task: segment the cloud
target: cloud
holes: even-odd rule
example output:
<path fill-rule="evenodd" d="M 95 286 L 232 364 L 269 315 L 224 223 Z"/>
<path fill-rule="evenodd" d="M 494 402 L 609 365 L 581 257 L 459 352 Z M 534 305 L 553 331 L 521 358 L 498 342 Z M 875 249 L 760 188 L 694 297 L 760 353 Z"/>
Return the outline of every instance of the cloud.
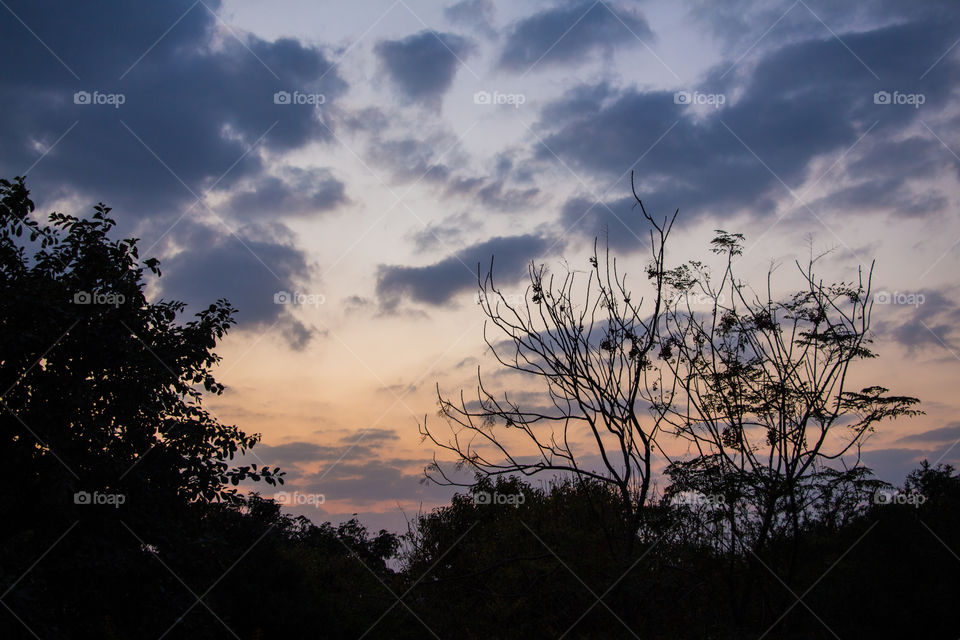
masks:
<path fill-rule="evenodd" d="M 461 244 L 464 234 L 479 227 L 480 223 L 464 211 L 447 217 L 438 222 L 430 221 L 423 227 L 414 231 L 410 236 L 418 253 L 423 253 Z"/>
<path fill-rule="evenodd" d="M 640 43 L 640 39 L 651 39 L 653 35 L 645 19 L 633 12 L 616 8 L 609 2 L 586 1 L 554 7 L 520 20 L 512 28 L 507 36 L 504 48 L 499 59 L 499 66 L 515 72 L 525 72 L 534 66 L 572 64 L 585 61 L 591 53 L 599 51 L 609 54 L 616 48 Z"/>
<path fill-rule="evenodd" d="M 754 0 L 732 0 L 722 3 L 705 0 L 687 0 L 688 14 L 692 20 L 704 25 L 726 46 L 727 53 L 735 59 L 745 56 L 737 64 L 749 64 L 752 53 L 763 55 L 767 51 L 783 44 L 826 35 L 828 27 L 836 33 L 874 29 L 895 24 L 914 21 L 925 16 L 940 14 L 949 19 L 954 6 L 951 0 L 931 0 L 921 3 L 906 3 L 895 0 L 867 0 L 855 3 L 840 3 L 827 0 L 807 0 L 803 3 L 761 2 Z"/>
<path fill-rule="evenodd" d="M 262 443 L 243 459 L 245 463 L 255 462 L 269 466 L 278 466 L 287 473 L 283 491 L 324 494 L 326 501 L 347 500 L 353 505 L 362 505 L 394 499 L 403 500 L 418 499 L 441 503 L 449 499 L 451 490 L 433 485 L 425 486 L 421 483 L 423 466 L 430 460 L 398 458 L 388 453 L 400 438 L 395 429 L 370 428 L 346 432 L 332 444 L 324 444 L 302 440 L 273 445 Z M 317 472 L 303 473 L 304 466 L 320 464 Z M 306 515 L 318 515 L 307 510 Z"/>
<path fill-rule="evenodd" d="M 216 181 L 220 190 L 264 172 L 261 150 L 281 153 L 330 136 L 318 117 L 316 104 L 275 104 L 275 92 L 321 93 L 329 106 L 347 87 L 321 50 L 284 37 L 271 43 L 245 33 L 239 42 L 230 32 L 220 31 L 212 11 L 219 11 L 219 1 L 197 4 L 185 0 L 137 5 L 117 0 L 99 3 L 97 7 L 13 0 L 9 6 L 36 35 L 12 18 L 0 23 L 0 54 L 8 66 L 0 86 L 0 135 L 4 139 L 0 160 L 6 174 L 21 173 L 48 151 L 31 173 L 33 187 L 43 193 L 64 192 L 107 201 L 134 216 L 165 214 L 190 203 Z M 93 104 L 97 96 L 123 95 L 123 105 Z M 91 97 L 89 104 L 75 104 L 74 92 L 87 92 Z M 39 40 L 55 50 L 63 65 Z"/>
<path fill-rule="evenodd" d="M 489 208 L 505 212 L 514 212 L 531 207 L 540 191 L 538 187 L 530 187 L 519 189 L 507 188 L 503 181 L 494 181 L 488 183 L 477 191 L 477 195 L 482 203 Z"/>
<path fill-rule="evenodd" d="M 12 0 L 7 7 L 21 19 L 0 20 L 0 53 L 7 67 L 0 84 L 0 173 L 9 176 L 31 168 L 28 185 L 47 200 L 102 201 L 113 207 L 121 232 L 139 236 L 147 244 L 174 228 L 172 245 L 184 251 L 163 260 L 164 276 L 159 283 L 165 297 L 186 300 L 193 311 L 225 296 L 237 307 L 240 327 L 275 324 L 294 348 L 303 348 L 316 333 L 272 301 L 273 293 L 307 277 L 306 256 L 290 242 L 256 230 L 257 224 L 283 216 L 328 211 L 346 201 L 344 186 L 326 170 L 287 168 L 272 176 L 266 160 L 331 137 L 318 113 L 319 94 L 325 107 L 332 106 L 347 87 L 321 49 L 285 37 L 271 41 L 221 28 L 213 12 L 219 11 L 221 2 L 194 3 L 190 0 L 138 4 L 111 0 L 92 6 Z M 180 216 L 209 190 L 225 197 L 231 216 L 247 224 L 237 238 L 222 227 L 187 222 L 207 213 L 204 204 L 193 206 L 191 218 Z M 277 92 L 287 92 L 291 100 L 274 100 Z"/>
<path fill-rule="evenodd" d="M 944 455 L 941 462 L 957 465 L 959 459 L 956 449 L 948 453 L 942 448 L 938 449 L 920 450 L 900 448 L 892 448 L 890 449 L 866 450 L 862 451 L 862 461 L 863 465 L 871 468 L 879 479 L 897 485 L 901 485 L 909 473 L 917 468 L 924 459 L 934 461 Z"/>
<path fill-rule="evenodd" d="M 312 270 L 305 254 L 291 243 L 288 229 L 282 226 L 264 227 L 251 226 L 243 228 L 233 235 L 224 235 L 221 230 L 202 225 L 181 223 L 175 230 L 175 242 L 182 250 L 161 264 L 163 275 L 158 281 L 163 297 L 181 300 L 188 303 L 188 311 L 195 311 L 220 298 L 227 298 L 238 311 L 235 317 L 239 327 L 264 327 L 275 325 L 294 350 L 303 349 L 317 332 L 294 318 L 288 305 L 275 303 L 274 295 L 280 291 L 298 291 L 297 284 L 307 279 Z"/>
<path fill-rule="evenodd" d="M 343 461 L 318 473 L 306 476 L 301 481 L 305 491 L 313 493 L 322 493 L 328 500 L 348 500 L 351 504 L 364 505 L 379 502 L 417 499 L 438 502 L 450 500 L 451 489 L 433 484 L 426 485 L 421 482 L 424 477 L 422 470 L 427 461 L 395 458 L 356 461 Z"/>
<path fill-rule="evenodd" d="M 470 197 L 469 201 L 481 204 L 488 209 L 499 212 L 515 213 L 537 205 L 540 192 L 538 187 L 528 184 L 517 187 L 512 183 L 531 181 L 531 177 L 525 168 L 514 168 L 512 159 L 503 153 L 498 155 L 490 175 L 475 175 L 467 173 L 458 173 L 453 167 L 469 163 L 469 158 L 459 149 L 460 141 L 443 132 L 434 132 L 418 139 L 407 135 L 397 138 L 390 138 L 375 131 L 370 142 L 368 152 L 371 161 L 388 168 L 392 173 L 394 180 L 436 185 L 441 188 L 440 196 L 446 199 L 453 198 L 462 201 Z"/>
<path fill-rule="evenodd" d="M 234 190 L 224 208 L 227 215 L 247 220 L 261 220 L 287 216 L 308 216 L 331 211 L 348 202 L 344 183 L 334 177 L 329 169 L 307 169 L 289 167 L 281 171 L 281 175 L 263 175 L 251 181 L 241 189 Z"/>
<path fill-rule="evenodd" d="M 421 102 L 438 108 L 442 96 L 451 85 L 457 70 L 462 61 L 474 48 L 470 41 L 457 35 L 426 30 L 399 40 L 387 40 L 376 44 L 375 52 L 383 69 L 405 98 L 413 102 Z"/>
<path fill-rule="evenodd" d="M 351 431 L 336 439 L 335 444 L 321 444 L 316 442 L 296 441 L 273 445 L 264 443 L 259 444 L 255 450 L 264 463 L 271 466 L 277 465 L 284 469 L 292 469 L 299 464 L 320 462 L 329 464 L 339 460 L 350 461 L 361 461 L 377 455 L 379 449 L 400 438 L 395 429 L 370 428 L 365 430 Z"/>
<path fill-rule="evenodd" d="M 497 34 L 493 26 L 493 18 L 495 11 L 494 3 L 490 0 L 463 0 L 444 9 L 444 15 L 451 23 L 471 28 L 488 37 L 493 37 Z"/>
<path fill-rule="evenodd" d="M 907 444 L 916 443 L 920 444 L 933 443 L 951 443 L 960 440 L 960 422 L 955 421 L 943 427 L 932 429 L 925 432 L 909 435 L 901 438 L 896 442 Z"/>
<path fill-rule="evenodd" d="M 436 263 L 420 267 L 396 265 L 381 265 L 378 270 L 376 292 L 382 311 L 394 312 L 403 298 L 436 306 L 449 303 L 456 294 L 476 290 L 478 273 L 485 274 L 489 266 L 491 257 L 495 257 L 494 269 L 497 281 L 507 284 L 516 283 L 522 279 L 531 260 L 542 257 L 546 251 L 562 251 L 563 245 L 541 236 L 531 234 L 508 237 L 496 237 L 463 249 Z"/>
<path fill-rule="evenodd" d="M 874 328 L 876 333 L 897 343 L 911 353 L 924 349 L 930 349 L 943 354 L 944 358 L 951 359 L 955 357 L 949 350 L 957 351 L 960 347 L 956 338 L 957 328 L 960 324 L 960 305 L 956 302 L 958 290 L 954 287 L 944 290 L 924 289 L 905 291 L 875 287 L 873 294 L 874 303 L 873 314 L 876 318 Z"/>
<path fill-rule="evenodd" d="M 836 216 L 882 202 L 915 215 L 928 214 L 944 202 L 938 194 L 910 193 L 897 169 L 911 176 L 911 163 L 929 167 L 936 143 L 932 136 L 919 140 L 905 132 L 949 106 L 960 71 L 957 61 L 945 59 L 932 69 L 921 87 L 916 80 L 926 67 L 916 60 L 935 60 L 956 39 L 952 26 L 916 22 L 843 35 L 844 41 L 884 75 L 879 82 L 833 37 L 806 40 L 787 45 L 761 59 L 742 80 L 724 79 L 714 70 L 697 90 L 690 86 L 689 95 L 724 95 L 726 102 L 721 108 L 699 108 L 677 102 L 674 92 L 628 88 L 617 91 L 604 84 L 580 87 L 544 109 L 540 126 L 545 135 L 533 150 L 542 162 L 553 163 L 557 157 L 587 178 L 624 180 L 632 167 L 637 173 L 638 191 L 651 212 L 670 213 L 679 207 L 685 220 L 748 213 L 755 217 L 776 215 L 778 201 L 805 211 L 791 193 L 810 178 L 813 160 L 857 148 L 854 158 L 874 157 L 873 151 L 894 155 L 898 160 L 878 176 L 867 159 L 835 172 L 843 181 L 835 203 L 828 197 L 816 204 Z M 609 211 L 620 212 L 627 199 L 592 207 L 580 197 L 566 206 L 564 222 L 577 221 L 580 232 L 591 236 L 604 227 L 622 224 Z M 905 105 L 875 104 L 874 96 L 877 91 L 922 92 L 926 101 L 920 109 Z M 960 166 L 944 153 L 937 152 L 940 166 Z M 633 243 L 632 233 L 621 239 Z"/>
<path fill-rule="evenodd" d="M 372 138 L 369 151 L 371 159 L 375 162 L 390 169 L 395 180 L 423 181 L 437 183 L 444 183 L 452 178 L 453 172 L 443 159 L 457 151 L 457 144 L 442 133 L 434 133 L 421 138 L 412 137 L 408 135 L 398 138 L 385 137 L 378 130 Z"/>

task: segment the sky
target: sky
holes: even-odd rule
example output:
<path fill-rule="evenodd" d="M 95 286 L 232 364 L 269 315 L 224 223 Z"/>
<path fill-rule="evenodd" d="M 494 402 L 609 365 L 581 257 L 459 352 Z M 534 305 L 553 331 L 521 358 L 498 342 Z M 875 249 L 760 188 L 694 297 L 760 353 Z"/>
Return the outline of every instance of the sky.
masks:
<path fill-rule="evenodd" d="M 483 341 L 484 317 L 476 303 L 477 266 L 492 259 L 503 291 L 520 300 L 529 262 L 583 269 L 597 236 L 604 237 L 627 271 L 642 272 L 647 256 L 647 227 L 631 206 L 630 172 L 648 211 L 660 216 L 681 212 L 667 252 L 672 263 L 704 258 L 715 228 L 747 235 L 738 268 L 761 283 L 772 264 L 787 291 L 792 262 L 829 249 L 820 266 L 827 279 L 846 279 L 875 260 L 873 330 L 879 357 L 854 377 L 920 398 L 927 415 L 882 425 L 865 445 L 864 461 L 885 480 L 897 482 L 922 459 L 960 464 L 960 349 L 958 171 L 960 167 L 960 14 L 951 2 L 705 2 L 410 0 L 353 2 L 206 0 L 69 2 L 3 0 L 0 9 L 0 176 L 26 175 L 39 210 L 89 215 L 97 201 L 111 205 L 121 234 L 140 237 L 141 255 L 160 258 L 163 277 L 149 281 L 150 298 L 185 300 L 191 313 L 224 296 L 238 309 L 238 324 L 216 351 L 224 358 L 215 373 L 228 390 L 206 404 L 219 419 L 264 436 L 250 460 L 286 469 L 289 510 L 323 522 L 358 515 L 371 526 L 401 529 L 405 519 L 447 501 L 452 491 L 420 482 L 434 451 L 419 439 L 417 423 L 437 420 L 437 385 L 447 394 L 475 391 L 478 365 L 495 386 L 524 390 L 523 381 L 500 374 Z"/>

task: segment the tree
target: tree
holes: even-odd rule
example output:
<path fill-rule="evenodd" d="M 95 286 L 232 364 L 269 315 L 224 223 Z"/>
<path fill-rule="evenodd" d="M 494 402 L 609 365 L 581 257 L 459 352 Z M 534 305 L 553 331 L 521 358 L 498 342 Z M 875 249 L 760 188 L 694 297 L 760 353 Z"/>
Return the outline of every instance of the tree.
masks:
<path fill-rule="evenodd" d="M 530 264 L 528 285 L 522 305 L 510 302 L 494 282 L 493 259 L 485 277 L 478 276 L 480 307 L 505 341 L 505 347 L 488 337 L 485 324 L 484 339 L 500 365 L 542 383 L 547 408 L 522 407 L 505 393 L 501 400 L 488 390 L 478 369 L 477 405 L 468 404 L 462 392 L 456 403 L 444 397 L 437 388 L 441 414 L 453 429 L 450 439 L 443 439 L 424 422 L 420 427 L 421 434 L 442 450 L 453 453 L 462 465 L 484 478 L 516 474 L 530 476 L 545 472 L 566 474 L 603 483 L 618 492 L 631 545 L 640 524 L 642 511 L 649 495 L 653 473 L 651 465 L 660 423 L 651 423 L 639 402 L 651 353 L 658 341 L 658 327 L 664 307 L 663 293 L 671 275 L 665 268 L 665 246 L 677 214 L 660 222 L 649 215 L 634 191 L 641 214 L 651 227 L 649 233 L 651 262 L 646 273 L 652 285 L 652 303 L 645 308 L 643 298 L 636 299 L 607 247 L 601 262 L 595 245 L 586 282 L 581 282 L 578 271 L 568 270 L 561 282 L 542 265 Z M 445 471 L 436 457 L 425 472 L 428 478 L 441 484 L 464 485 Z M 578 448 L 573 440 L 586 433 L 590 445 Z M 524 441 L 526 445 L 507 444 L 510 437 Z M 532 453 L 532 462 L 523 458 Z"/>
<path fill-rule="evenodd" d="M 218 300 L 181 327 L 175 320 L 186 304 L 166 301 L 148 302 L 144 294 L 144 266 L 159 276 L 159 261 L 147 258 L 140 266 L 136 238 L 112 241 L 107 237 L 116 222 L 109 217 L 110 209 L 100 203 L 89 221 L 58 213 L 50 214 L 51 226 L 45 226 L 28 217 L 35 208 L 21 178 L 12 183 L 3 180 L 0 213 L 0 378 L 4 405 L 3 456 L 50 478 L 59 477 L 74 488 L 133 490 L 135 484 L 155 495 L 167 492 L 183 500 L 238 500 L 237 490 L 229 486 L 249 477 L 273 483 L 280 478 L 273 469 L 230 468 L 228 460 L 252 447 L 260 437 L 220 423 L 201 407 L 202 392 L 221 394 L 224 387 L 215 380 L 210 370 L 220 359 L 211 350 L 232 324 L 234 310 L 226 300 Z M 26 245 L 18 244 L 25 230 L 35 255 L 26 258 Z"/>
<path fill-rule="evenodd" d="M 195 521 L 205 516 L 204 505 L 219 503 L 238 506 L 245 502 L 235 486 L 246 479 L 282 482 L 282 473 L 275 469 L 232 465 L 230 460 L 254 446 L 260 437 L 221 423 L 202 407 L 202 394 L 224 391 L 210 370 L 220 360 L 212 350 L 233 323 L 233 307 L 219 299 L 183 325 L 178 322 L 184 303 L 165 301 L 149 302 L 145 295 L 144 270 L 161 275 L 156 259 L 140 260 L 135 238 L 112 241 L 109 236 L 115 224 L 107 207 L 98 204 L 90 220 L 54 212 L 45 225 L 30 217 L 35 208 L 22 178 L 0 181 L 0 453 L 11 481 L 0 488 L 0 500 L 8 523 L 3 532 L 3 584 L 17 586 L 5 604 L 18 597 L 32 606 L 31 627 L 50 630 L 73 615 L 88 621 L 96 608 L 112 608 L 112 617 L 126 597 L 130 586 L 118 584 L 119 576 L 138 573 L 143 562 L 155 563 L 145 549 L 174 554 Z M 42 566 L 27 573 L 30 564 L 52 549 Z M 43 602 L 57 611 L 63 615 L 45 616 Z M 49 546 L 68 534 L 54 550 Z M 97 589 L 82 586 L 89 580 Z"/>
<path fill-rule="evenodd" d="M 918 415 L 917 398 L 891 395 L 881 386 L 850 390 L 851 367 L 858 361 L 876 357 L 870 347 L 871 269 L 851 282 L 825 283 L 813 270 L 819 257 L 812 256 L 806 265 L 796 263 L 804 288 L 782 300 L 773 294 L 773 269 L 768 272 L 764 294 L 756 294 L 735 274 L 735 257 L 741 254 L 743 235 L 720 231 L 712 243 L 713 252 L 726 258 L 719 283 L 701 262 L 691 262 L 677 269 L 673 283 L 678 290 L 664 314 L 660 366 L 644 393 L 665 424 L 694 450 L 693 458 L 675 461 L 668 470 L 676 488 L 722 495 L 731 549 L 744 544 L 757 555 L 773 536 L 789 534 L 796 546 L 805 519 L 816 509 L 831 508 L 822 501 L 848 500 L 873 487 L 859 465 L 861 444 L 881 420 Z M 706 301 L 706 311 L 696 310 L 690 300 Z"/>

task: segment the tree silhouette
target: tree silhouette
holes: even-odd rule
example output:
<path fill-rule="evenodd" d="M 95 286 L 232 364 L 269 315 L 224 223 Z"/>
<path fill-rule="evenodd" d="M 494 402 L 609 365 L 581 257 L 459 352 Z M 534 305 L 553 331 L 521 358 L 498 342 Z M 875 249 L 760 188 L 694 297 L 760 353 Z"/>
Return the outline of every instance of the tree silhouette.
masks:
<path fill-rule="evenodd" d="M 149 302 L 144 295 L 146 269 L 161 275 L 156 259 L 139 260 L 136 238 L 113 241 L 108 237 L 115 223 L 101 203 L 88 220 L 54 212 L 45 225 L 30 217 L 35 208 L 22 179 L 0 181 L 0 457 L 14 483 L 4 483 L 0 495 L 8 523 L 4 533 L 5 582 L 34 614 L 30 625 L 48 629 L 72 615 L 83 621 L 106 609 L 114 621 L 132 611 L 169 606 L 146 596 L 125 614 L 120 603 L 137 592 L 122 580 L 138 572 L 154 550 L 169 559 L 205 516 L 204 503 L 244 504 L 235 485 L 245 479 L 283 482 L 277 469 L 231 465 L 231 459 L 253 447 L 260 438 L 219 422 L 202 407 L 202 394 L 223 392 L 210 370 L 220 359 L 211 351 L 233 322 L 233 308 L 224 300 L 216 301 L 183 325 L 177 319 L 185 304 L 165 301 Z M 23 582 L 13 583 L 42 553 L 54 553 Z M 57 616 L 43 616 L 38 603 L 61 597 Z M 81 589 L 80 582 L 98 578 L 96 589 Z M 49 546 L 62 535 L 67 536 L 55 549 Z"/>
<path fill-rule="evenodd" d="M 230 468 L 228 460 L 252 447 L 260 437 L 220 423 L 201 407 L 202 392 L 220 394 L 223 390 L 210 371 L 220 358 L 211 350 L 233 323 L 233 308 L 223 299 L 198 312 L 196 319 L 179 326 L 176 319 L 186 304 L 166 301 L 148 302 L 144 294 L 144 266 L 160 276 L 158 260 L 148 258 L 140 265 L 136 238 L 112 241 L 107 237 L 116 222 L 109 217 L 110 209 L 100 203 L 89 220 L 53 212 L 48 227 L 28 217 L 34 206 L 21 178 L 13 182 L 3 181 L 0 214 L 0 350 L 0 385 L 3 391 L 3 458 L 20 466 L 75 491 L 149 492 L 150 500 L 239 500 L 235 485 L 245 478 L 282 481 L 274 469 Z M 28 246 L 36 251 L 30 258 L 26 252 Z"/>
<path fill-rule="evenodd" d="M 650 305 L 635 297 L 607 248 L 602 262 L 595 245 L 587 282 L 581 282 L 576 271 L 569 270 L 560 282 L 542 266 L 531 264 L 523 305 L 509 301 L 494 282 L 493 260 L 484 279 L 478 278 L 480 307 L 499 334 L 492 340 L 484 330 L 484 339 L 500 365 L 542 382 L 546 408 L 522 407 L 505 393 L 501 400 L 488 390 L 478 370 L 477 403 L 468 403 L 462 392 L 456 403 L 442 396 L 438 387 L 440 413 L 452 427 L 449 440 L 429 428 L 425 419 L 420 433 L 440 449 L 453 453 L 462 465 L 483 477 L 564 473 L 603 483 L 619 493 L 627 539 L 632 545 L 648 496 L 653 475 L 651 464 L 660 427 L 638 403 L 664 306 L 663 293 L 670 275 L 665 267 L 665 246 L 677 214 L 660 222 L 651 217 L 634 191 L 641 214 L 650 226 L 650 264 L 647 275 L 653 288 Z M 425 472 L 428 478 L 441 484 L 465 485 L 450 475 L 435 457 Z M 579 448 L 573 442 L 586 432 L 588 444 Z M 505 338 L 506 347 L 497 341 Z"/>
<path fill-rule="evenodd" d="M 881 386 L 850 390 L 851 367 L 860 360 L 876 357 L 870 347 L 871 269 L 851 282 L 826 283 L 813 271 L 817 258 L 812 256 L 806 265 L 797 264 L 804 288 L 780 301 L 774 295 L 771 269 L 762 295 L 753 292 L 735 272 L 735 257 L 741 254 L 743 236 L 720 231 L 712 243 L 714 252 L 725 257 L 725 269 L 717 282 L 700 261 L 677 268 L 676 290 L 665 313 L 658 375 L 643 393 L 670 429 L 694 449 L 694 457 L 675 461 L 668 470 L 676 488 L 722 496 L 731 547 L 747 544 L 758 554 L 771 537 L 789 529 L 792 539 L 798 542 L 804 519 L 815 509 L 827 509 L 838 500 L 856 499 L 876 487 L 860 472 L 860 446 L 881 420 L 918 415 L 917 398 L 891 395 Z M 691 300 L 705 301 L 705 310 L 696 309 Z M 852 465 L 842 458 L 853 454 Z"/>

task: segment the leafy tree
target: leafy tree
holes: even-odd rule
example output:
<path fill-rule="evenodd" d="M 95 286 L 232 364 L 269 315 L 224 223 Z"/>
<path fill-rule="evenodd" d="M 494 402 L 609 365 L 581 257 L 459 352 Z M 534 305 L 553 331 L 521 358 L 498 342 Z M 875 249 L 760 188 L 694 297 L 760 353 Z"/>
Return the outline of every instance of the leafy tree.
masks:
<path fill-rule="evenodd" d="M 404 571 L 418 603 L 416 610 L 440 637 L 583 637 L 632 638 L 638 628 L 648 637 L 652 628 L 649 615 L 661 602 L 663 584 L 655 585 L 654 568 L 657 564 L 652 544 L 638 545 L 631 556 L 624 556 L 621 537 L 611 534 L 623 527 L 619 492 L 605 482 L 589 478 L 565 478 L 537 488 L 517 478 L 481 477 L 468 492 L 457 494 L 450 504 L 416 518 L 407 537 Z M 595 604 L 591 592 L 604 595 L 604 604 Z M 495 496 L 512 498 L 498 501 Z"/>
<path fill-rule="evenodd" d="M 591 480 L 568 479 L 537 488 L 515 478 L 481 478 L 469 491 L 455 495 L 451 503 L 416 518 L 408 536 L 402 576 L 409 588 L 408 602 L 440 637 L 612 637 L 736 639 L 745 637 L 818 638 L 875 636 L 950 637 L 955 596 L 946 583 L 960 540 L 960 479 L 951 467 L 924 464 L 909 476 L 900 492 L 926 491 L 927 500 L 908 503 L 873 501 L 837 509 L 838 518 L 812 516 L 806 523 L 807 553 L 790 585 L 770 562 L 755 562 L 749 554 L 730 555 L 697 534 L 696 526 L 707 532 L 714 511 L 699 503 L 681 504 L 666 500 L 647 506 L 641 531 L 645 542 L 629 557 L 610 552 L 606 531 L 616 520 L 619 498 L 607 485 Z M 838 473 L 823 480 L 821 487 L 855 486 L 860 478 Z M 772 538 L 767 557 L 790 553 L 790 539 Z M 524 497 L 506 504 L 487 498 L 493 494 Z"/>
<path fill-rule="evenodd" d="M 136 238 L 112 241 L 107 236 L 115 224 L 106 206 L 99 204 L 90 220 L 54 212 L 47 227 L 28 217 L 34 208 L 21 178 L 12 183 L 3 180 L 0 213 L 0 373 L 4 408 L 3 457 L 49 480 L 55 477 L 74 489 L 148 491 L 154 500 L 167 494 L 183 500 L 238 500 L 236 489 L 229 487 L 248 477 L 274 483 L 280 479 L 273 469 L 230 468 L 228 460 L 252 447 L 260 437 L 220 423 L 201 407 L 202 392 L 220 394 L 223 390 L 210 371 L 220 359 L 211 350 L 233 322 L 234 309 L 222 299 L 197 314 L 197 319 L 180 326 L 175 320 L 186 304 L 166 301 L 148 302 L 144 294 L 144 266 L 160 276 L 158 260 L 148 259 L 140 265 Z M 18 243 L 26 230 L 29 243 Z M 28 246 L 36 252 L 27 258 Z"/>
<path fill-rule="evenodd" d="M 16 586 L 16 596 L 28 600 L 55 591 L 47 580 L 54 575 L 58 585 L 99 575 L 104 581 L 96 590 L 74 589 L 71 595 L 95 598 L 97 591 L 116 584 L 110 573 L 122 575 L 140 562 L 146 548 L 175 549 L 206 503 L 244 504 L 235 486 L 244 479 L 283 482 L 277 469 L 231 465 L 231 459 L 253 447 L 260 438 L 219 422 L 202 407 L 202 394 L 224 391 L 210 372 L 219 359 L 211 350 L 233 323 L 233 307 L 219 299 L 184 325 L 176 321 L 185 304 L 167 301 L 149 302 L 145 295 L 145 269 L 160 276 L 158 260 L 140 260 L 136 239 L 110 240 L 109 235 L 115 224 L 109 209 L 100 203 L 89 220 L 54 212 L 46 225 L 33 218 L 34 205 L 22 178 L 0 183 L 0 452 L 13 481 L 0 488 L 0 498 L 10 526 L 4 527 L 3 584 Z M 63 534 L 62 550 L 73 550 L 73 567 L 55 575 L 52 558 L 20 582 L 14 583 Z M 43 617 L 35 603 L 33 625 L 54 625 L 59 616 Z M 72 612 L 82 620 L 90 612 Z"/>
<path fill-rule="evenodd" d="M 645 388 L 645 396 L 665 423 L 696 452 L 692 458 L 675 461 L 668 471 L 676 486 L 722 496 L 726 505 L 730 548 L 746 543 L 756 555 L 772 537 L 788 531 L 796 544 L 810 508 L 831 509 L 822 499 L 840 497 L 836 490 L 843 486 L 861 494 L 870 488 L 858 470 L 860 446 L 879 421 L 919 414 L 917 398 L 891 395 L 881 386 L 850 390 L 851 366 L 876 354 L 870 349 L 871 270 L 854 281 L 826 284 L 814 270 L 817 257 L 797 266 L 805 287 L 781 301 L 773 295 L 772 269 L 762 295 L 754 292 L 735 274 L 735 258 L 742 253 L 743 235 L 719 231 L 712 250 L 725 258 L 725 267 L 718 282 L 701 262 L 692 262 L 675 270 L 672 283 L 677 292 L 665 313 L 657 374 Z M 844 474 L 837 471 L 846 456 L 854 456 L 854 464 Z M 707 302 L 705 312 L 694 309 L 691 298 Z"/>

